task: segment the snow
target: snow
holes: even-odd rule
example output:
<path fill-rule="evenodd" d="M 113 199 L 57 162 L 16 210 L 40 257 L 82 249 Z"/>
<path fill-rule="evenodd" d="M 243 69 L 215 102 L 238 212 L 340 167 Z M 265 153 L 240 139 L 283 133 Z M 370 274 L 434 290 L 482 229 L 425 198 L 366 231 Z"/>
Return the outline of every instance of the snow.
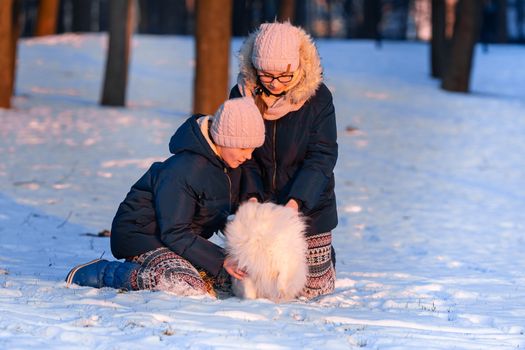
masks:
<path fill-rule="evenodd" d="M 71 267 L 103 255 L 111 259 L 108 238 L 95 237 L 97 232 L 109 227 L 119 202 L 152 161 L 167 158 L 169 137 L 191 112 L 193 41 L 187 37 L 134 36 L 127 108 L 103 108 L 98 105 L 104 65 L 105 36 L 83 34 L 21 40 L 20 44 L 15 109 L 0 111 L 0 349 L 141 349 L 146 348 L 239 349 L 515 349 L 525 347 L 525 148 L 525 46 L 492 45 L 487 55 L 477 48 L 470 95 L 443 92 L 428 73 L 428 44 L 408 42 L 385 42 L 380 51 L 369 41 L 318 40 L 327 84 L 333 93 L 338 119 L 340 154 L 335 172 L 340 221 L 333 233 L 337 259 L 336 292 L 317 300 L 275 304 L 266 300 L 245 301 L 234 298 L 219 300 L 206 297 L 180 297 L 164 292 L 124 292 L 65 285 L 64 278 Z M 232 55 L 232 83 L 236 73 L 236 58 Z M 242 41 L 233 40 L 233 53 Z"/>

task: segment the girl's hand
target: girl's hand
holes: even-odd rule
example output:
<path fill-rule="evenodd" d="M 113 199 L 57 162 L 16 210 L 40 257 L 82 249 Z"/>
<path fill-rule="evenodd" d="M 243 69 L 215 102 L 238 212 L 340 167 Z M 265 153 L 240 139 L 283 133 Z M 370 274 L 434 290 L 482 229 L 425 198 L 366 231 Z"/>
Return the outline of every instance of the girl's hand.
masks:
<path fill-rule="evenodd" d="M 237 279 L 241 280 L 245 278 L 247 274 L 244 270 L 240 269 L 239 268 L 237 262 L 232 259 L 233 258 L 227 257 L 225 258 L 223 265 L 224 269 L 233 277 Z"/>
<path fill-rule="evenodd" d="M 255 197 L 252 197 L 248 199 L 249 202 L 253 202 L 257 203 L 258 201 L 259 200 Z"/>

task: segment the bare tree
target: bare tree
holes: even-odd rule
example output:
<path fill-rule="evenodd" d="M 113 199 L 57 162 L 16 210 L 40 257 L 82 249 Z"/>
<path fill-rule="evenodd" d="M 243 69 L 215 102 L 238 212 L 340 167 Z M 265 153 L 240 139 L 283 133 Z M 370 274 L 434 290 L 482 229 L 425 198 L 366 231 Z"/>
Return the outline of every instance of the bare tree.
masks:
<path fill-rule="evenodd" d="M 254 20 L 253 11 L 254 2 L 250 0 L 234 0 L 232 6 L 232 16 L 233 20 L 232 27 L 232 36 L 245 36 L 249 34 L 253 29 Z"/>
<path fill-rule="evenodd" d="M 525 35 L 523 26 L 524 26 L 525 9 L 525 5 L 523 0 L 516 0 L 516 25 L 518 29 L 518 41 L 523 42 L 525 41 Z"/>
<path fill-rule="evenodd" d="M 232 0 L 217 1 L 215 0 L 197 0 L 196 7 L 197 20 L 196 23 L 196 42 L 195 49 L 196 63 L 194 87 L 194 94 L 193 109 L 194 113 L 212 114 L 227 97 L 229 78 L 229 66 L 231 31 L 232 5 Z"/>
<path fill-rule="evenodd" d="M 399 29 L 401 39 L 406 40 L 407 36 L 408 27 L 408 23 L 410 7 L 410 1 L 408 0 L 400 0 L 399 2 L 400 14 L 401 12 L 400 19 L 400 31 Z"/>
<path fill-rule="evenodd" d="M 93 8 L 94 3 L 89 0 L 72 0 L 72 30 L 75 32 L 89 32 L 91 29 L 92 14 Z M 110 0 L 110 8 L 111 8 L 113 0 Z M 123 15 L 124 13 L 120 14 Z"/>
<path fill-rule="evenodd" d="M 307 11 L 308 13 L 309 2 L 305 1 L 299 1 L 295 4 L 294 17 L 293 24 L 299 26 L 303 28 L 307 28 L 308 26 L 308 16 Z M 264 21 L 269 21 L 274 18 L 270 17 L 269 19 L 267 15 L 267 19 Z"/>
<path fill-rule="evenodd" d="M 12 76 L 11 51 L 12 51 L 11 44 L 12 16 L 13 0 L 5 0 L 0 3 L 0 108 L 11 108 L 11 100 L 12 92 L 11 88 L 12 84 L 11 80 Z"/>
<path fill-rule="evenodd" d="M 432 0 L 431 18 L 432 22 L 431 56 L 431 76 L 435 78 L 441 78 L 443 73 L 444 66 L 444 62 L 446 55 L 446 37 L 445 33 L 446 29 L 446 7 L 445 0 Z"/>
<path fill-rule="evenodd" d="M 497 41 L 501 43 L 505 43 L 508 39 L 507 20 L 507 0 L 498 0 L 497 3 Z"/>
<path fill-rule="evenodd" d="M 17 68 L 16 65 L 17 61 L 18 45 L 18 40 L 22 32 L 22 0 L 13 0 L 12 19 L 11 44 L 11 56 L 12 54 L 11 63 L 11 72 L 12 76 L 11 83 L 11 91 L 12 95 L 15 95 L 16 72 Z"/>
<path fill-rule="evenodd" d="M 479 28 L 481 20 L 481 3 L 477 0 L 459 0 L 457 4 L 456 18 L 454 26 L 454 30 L 451 47 L 448 55 L 446 71 L 444 73 L 441 87 L 445 90 L 457 92 L 468 92 L 475 44 L 479 35 Z"/>
<path fill-rule="evenodd" d="M 295 1 L 293 0 L 280 0 L 280 3 L 278 13 L 278 21 L 282 22 L 287 21 L 291 21 L 289 22 L 294 23 L 295 18 L 294 13 L 295 15 Z"/>
<path fill-rule="evenodd" d="M 363 2 L 363 20 L 362 25 L 360 29 L 360 37 L 364 38 L 373 39 L 375 40 L 377 45 L 380 46 L 381 42 L 381 33 L 380 26 L 382 18 L 382 7 L 381 0 L 368 0 Z"/>
<path fill-rule="evenodd" d="M 11 108 L 11 98 L 14 91 L 14 87 L 16 64 L 17 43 L 20 27 L 19 17 L 20 9 L 20 0 L 2 0 L 0 3 L 0 108 Z"/>
<path fill-rule="evenodd" d="M 131 36 L 133 27 L 134 15 L 134 0 L 112 0 L 109 5 L 110 18 L 109 25 L 109 46 L 107 58 L 103 91 L 101 101 L 101 105 L 114 106 L 125 106 L 126 98 L 126 94 Z"/>
<path fill-rule="evenodd" d="M 37 18 L 35 31 L 35 35 L 38 36 L 51 35 L 56 34 L 58 16 L 59 12 L 59 8 L 60 0 L 40 0 L 38 8 Z"/>

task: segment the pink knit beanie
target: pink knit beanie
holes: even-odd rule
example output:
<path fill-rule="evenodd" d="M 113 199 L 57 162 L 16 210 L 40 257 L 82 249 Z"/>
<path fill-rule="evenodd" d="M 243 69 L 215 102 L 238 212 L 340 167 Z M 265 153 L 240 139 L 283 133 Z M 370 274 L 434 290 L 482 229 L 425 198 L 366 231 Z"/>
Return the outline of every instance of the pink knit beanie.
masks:
<path fill-rule="evenodd" d="M 282 23 L 274 22 L 276 23 L 267 23 L 261 24 L 259 31 L 256 36 L 252 54 L 252 63 L 257 70 L 285 72 L 287 71 L 294 72 L 299 66 L 299 59 L 300 41 L 298 29 L 288 22 Z"/>
<path fill-rule="evenodd" d="M 248 97 L 229 99 L 221 105 L 215 114 L 210 129 L 210 133 L 213 140 L 219 146 L 235 148 L 255 148 L 259 147 L 264 143 L 265 135 L 265 128 L 263 119 L 252 98 Z"/>

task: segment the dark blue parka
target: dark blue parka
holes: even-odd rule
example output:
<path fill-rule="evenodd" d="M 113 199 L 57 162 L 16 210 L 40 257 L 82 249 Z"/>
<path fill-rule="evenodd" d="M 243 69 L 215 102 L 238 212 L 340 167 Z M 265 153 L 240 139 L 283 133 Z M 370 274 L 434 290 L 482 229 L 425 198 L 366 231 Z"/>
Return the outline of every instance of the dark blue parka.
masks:
<path fill-rule="evenodd" d="M 227 216 L 235 210 L 238 205 L 240 170 L 228 168 L 213 151 L 201 132 L 197 119 L 203 115 L 191 116 L 176 132 L 170 142 L 170 150 L 174 155 L 163 162 L 156 162 L 150 168 L 133 186 L 119 207 L 112 224 L 111 247 L 113 255 L 118 259 L 132 257 L 160 247 L 166 247 L 187 260 L 198 268 L 203 268 L 215 277 L 223 265 L 225 254 L 223 249 L 208 240 L 214 233 L 224 227 Z"/>
<path fill-rule="evenodd" d="M 265 112 L 266 137 L 263 146 L 254 151 L 252 160 L 243 164 L 243 178 L 241 188 L 241 199 L 254 195 L 265 201 L 270 200 L 280 204 L 286 204 L 290 198 L 298 200 L 301 211 L 309 220 L 308 234 L 323 233 L 333 230 L 337 225 L 337 214 L 333 170 L 336 164 L 338 153 L 336 118 L 331 92 L 323 83 L 322 68 L 318 52 L 312 39 L 304 30 L 297 28 L 299 39 L 299 67 L 294 75 L 296 80 L 279 102 L 285 101 L 290 104 L 301 107 L 281 110 L 277 107 L 271 111 Z M 239 73 L 236 86 L 231 90 L 230 98 L 242 96 L 256 96 L 261 85 L 256 71 L 252 64 L 253 48 L 261 27 L 248 36 L 239 50 Z"/>
<path fill-rule="evenodd" d="M 256 196 L 265 201 L 269 200 L 281 204 L 286 204 L 291 197 L 300 201 L 301 211 L 309 218 L 309 226 L 307 234 L 329 232 L 337 226 L 337 216 L 333 169 L 337 159 L 338 149 L 336 141 L 337 133 L 334 107 L 331 93 L 325 85 L 321 84 L 314 95 L 297 111 L 291 112 L 276 120 L 265 120 L 266 136 L 263 146 L 254 151 L 252 160 L 243 164 L 243 176 L 241 194 L 243 199 L 252 196 Z M 237 85 L 230 92 L 230 98 L 242 96 Z"/>

